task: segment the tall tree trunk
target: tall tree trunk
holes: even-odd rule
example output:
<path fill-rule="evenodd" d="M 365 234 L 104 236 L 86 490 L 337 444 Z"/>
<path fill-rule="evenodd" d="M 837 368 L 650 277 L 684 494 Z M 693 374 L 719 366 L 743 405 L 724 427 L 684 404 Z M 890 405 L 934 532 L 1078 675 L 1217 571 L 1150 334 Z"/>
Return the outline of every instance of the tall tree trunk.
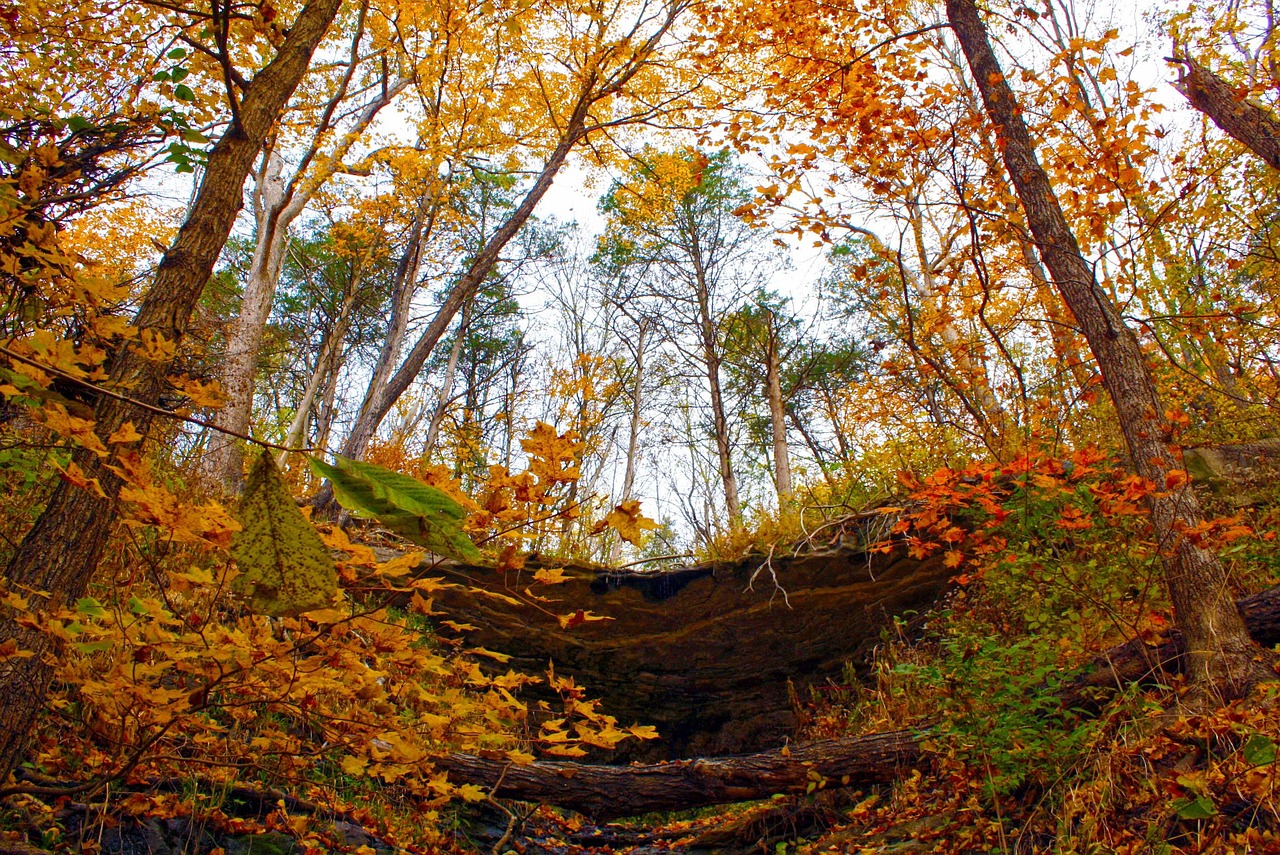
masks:
<path fill-rule="evenodd" d="M 216 426 L 245 436 L 250 433 L 256 373 L 264 336 L 277 289 L 290 236 L 289 229 L 325 182 L 341 167 L 345 155 L 378 115 L 411 81 L 405 76 L 385 83 L 361 111 L 349 131 L 342 136 L 328 156 L 318 163 L 322 141 L 329 136 L 337 109 L 345 99 L 359 61 L 366 5 L 362 5 L 352 41 L 346 70 L 322 114 L 296 171 L 286 182 L 282 176 L 282 160 L 276 150 L 267 153 L 255 196 L 256 246 L 238 317 L 230 332 L 220 380 L 228 400 L 215 416 Z M 212 437 L 207 470 L 229 492 L 239 492 L 244 477 L 240 441 L 224 434 Z"/>
<path fill-rule="evenodd" d="M 456 376 L 458 364 L 466 337 L 472 302 L 468 302 L 463 308 L 458 331 L 447 362 L 445 374 L 441 381 L 441 388 L 432 417 L 429 424 L 422 454 L 423 463 L 428 463 L 437 442 L 440 428 L 452 397 L 451 393 Z"/>
<path fill-rule="evenodd" d="M 1207 116 L 1224 132 L 1245 146 L 1273 169 L 1280 170 L 1280 121 L 1269 111 L 1237 96 L 1236 92 L 1227 82 L 1194 60 L 1187 58 L 1174 58 L 1182 67 L 1182 73 L 1175 86 L 1193 106 Z"/>
<path fill-rule="evenodd" d="M 282 157 L 273 149 L 263 153 L 263 164 L 256 177 L 254 195 L 257 239 L 238 314 L 231 326 L 219 380 L 228 400 L 213 419 L 217 427 L 247 435 L 250 427 L 254 395 L 254 380 L 258 358 L 287 248 L 289 223 L 282 220 L 287 199 Z M 240 439 L 215 431 L 210 440 L 205 460 L 206 472 L 229 492 L 237 491 L 242 480 L 243 468 Z"/>
<path fill-rule="evenodd" d="M 321 343 L 315 366 L 296 408 L 283 445 L 290 448 L 297 448 L 301 443 L 317 396 L 328 377 L 336 372 L 338 357 L 343 349 L 345 337 L 350 324 L 351 313 L 363 278 L 362 271 L 356 270 L 340 309 L 339 315 L 332 327 L 326 330 Z M 289 452 L 281 451 L 277 457 L 277 465 L 283 469 Z"/>
<path fill-rule="evenodd" d="M 629 424 L 628 444 L 625 464 L 624 479 L 620 502 L 631 500 L 634 486 L 639 445 L 639 434 L 642 423 L 645 346 L 649 322 L 647 318 L 640 321 L 635 349 L 635 372 L 632 384 L 631 409 Z M 610 564 L 616 564 L 621 558 L 622 542 L 620 537 L 613 542 L 610 553 Z"/>
<path fill-rule="evenodd" d="M 1047 175 L 1036 158 L 1034 145 L 996 58 L 974 0 L 947 0 L 947 17 L 963 49 L 988 114 L 998 132 L 1005 165 L 1027 215 L 1027 221 L 1046 266 L 1085 335 L 1112 400 L 1137 473 L 1153 482 L 1156 490 L 1147 500 L 1176 620 L 1187 641 L 1189 681 L 1200 696 L 1238 697 L 1247 692 L 1263 672 L 1254 659 L 1259 650 L 1250 638 L 1233 599 L 1226 571 L 1217 556 L 1196 546 L 1184 533 L 1203 521 L 1198 502 L 1188 483 L 1166 488 L 1166 475 L 1181 468 L 1181 450 L 1171 445 L 1171 426 L 1164 420 L 1164 409 L 1135 334 L 1127 327 L 1113 302 L 1098 284 L 1067 223 Z"/>
<path fill-rule="evenodd" d="M 781 364 L 780 343 L 775 316 L 769 311 L 766 354 L 766 394 L 768 401 L 772 434 L 775 484 L 780 509 L 788 502 L 793 491 L 785 418 L 785 411 L 781 381 Z"/>
<path fill-rule="evenodd" d="M 717 453 L 718 468 L 726 501 L 729 529 L 737 528 L 741 521 L 741 506 L 737 483 L 733 468 L 726 410 L 724 405 L 720 373 L 721 362 L 717 330 L 711 314 L 710 295 L 705 272 L 696 251 L 693 257 L 695 267 L 700 338 L 712 409 L 713 430 Z"/>
<path fill-rule="evenodd" d="M 167 250 L 133 323 L 139 328 L 173 342 L 180 340 L 240 210 L 245 180 L 271 128 L 309 66 L 312 54 L 336 15 L 342 0 L 313 0 L 302 9 L 276 55 L 243 90 L 230 127 L 211 151 L 196 199 L 172 246 Z M 121 452 L 141 452 L 153 418 L 149 412 L 107 396 L 100 396 L 95 407 L 96 432 L 104 441 L 126 422 L 132 422 L 144 438 L 135 443 L 107 443 L 113 451 L 105 460 L 82 448 L 72 458 L 88 477 L 97 479 L 103 495 L 60 482 L 39 518 L 18 547 L 3 576 L 11 591 L 50 591 L 48 599 L 34 597 L 36 615 L 80 598 L 92 578 L 117 517 L 117 502 L 123 479 L 116 473 Z M 58 651 L 49 635 L 21 625 L 11 612 L 0 617 L 0 644 L 13 638 L 21 649 L 35 654 L 28 658 L 7 658 L 0 666 L 0 782 L 6 779 L 21 758 L 28 734 L 42 705 Z M 124 346 L 113 355 L 110 388 L 124 389 L 136 399 L 155 406 L 167 388 L 168 361 L 153 361 L 134 347 Z"/>

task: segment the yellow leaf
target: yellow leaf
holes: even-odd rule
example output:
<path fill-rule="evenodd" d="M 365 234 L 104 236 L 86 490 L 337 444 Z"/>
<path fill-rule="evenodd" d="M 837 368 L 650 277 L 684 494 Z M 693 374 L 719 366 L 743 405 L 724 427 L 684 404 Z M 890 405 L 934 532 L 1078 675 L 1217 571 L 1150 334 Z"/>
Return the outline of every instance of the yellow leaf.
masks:
<path fill-rule="evenodd" d="M 379 576 L 393 578 L 398 578 L 407 575 L 420 566 L 425 553 L 421 552 L 411 552 L 399 556 L 389 561 L 378 565 L 375 572 Z"/>
<path fill-rule="evenodd" d="M 458 793 L 466 802 L 478 802 L 484 800 L 487 796 L 485 790 L 479 786 L 474 784 L 465 784 L 458 788 Z"/>
<path fill-rule="evenodd" d="M 511 660 L 512 657 L 509 655 L 477 647 L 470 649 L 469 652 L 475 655 L 490 658 L 501 663 L 505 663 Z"/>
<path fill-rule="evenodd" d="M 143 438 L 141 434 L 137 432 L 134 422 L 130 421 L 124 423 L 115 431 L 111 435 L 107 441 L 112 444 L 137 442 Z"/>
<path fill-rule="evenodd" d="M 360 776 L 364 774 L 368 765 L 368 760 L 364 758 L 352 756 L 348 756 L 343 758 L 340 764 L 342 769 L 345 774 L 353 776 Z"/>
<path fill-rule="evenodd" d="M 534 573 L 534 580 L 541 583 L 551 585 L 560 584 L 571 581 L 571 577 L 565 575 L 564 568 L 556 567 L 558 568 L 543 568 Z"/>
<path fill-rule="evenodd" d="M 601 621 L 606 620 L 613 620 L 614 618 L 608 616 L 598 615 L 591 612 L 580 609 L 572 613 L 558 616 L 557 618 L 562 628 L 567 630 L 587 622 Z"/>
<path fill-rule="evenodd" d="M 593 529 L 593 533 L 598 533 L 606 527 L 610 527 L 617 531 L 621 538 L 634 545 L 639 545 L 643 530 L 653 530 L 659 527 L 655 521 L 644 516 L 640 511 L 640 501 L 632 499 L 620 503 Z"/>

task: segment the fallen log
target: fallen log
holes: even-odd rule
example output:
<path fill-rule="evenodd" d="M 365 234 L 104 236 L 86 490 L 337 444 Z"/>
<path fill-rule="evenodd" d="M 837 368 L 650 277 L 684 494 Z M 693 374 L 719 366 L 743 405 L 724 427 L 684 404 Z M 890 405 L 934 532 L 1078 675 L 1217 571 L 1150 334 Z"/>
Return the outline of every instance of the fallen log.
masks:
<path fill-rule="evenodd" d="M 828 786 L 846 786 L 893 782 L 904 770 L 920 761 L 919 735 L 907 730 L 859 737 L 818 741 L 760 753 L 730 757 L 683 760 L 648 765 L 612 766 L 543 761 L 519 767 L 509 761 L 462 754 L 449 755 L 440 764 L 455 782 L 478 783 L 491 789 L 498 782 L 494 797 L 542 802 L 574 810 L 604 820 L 662 810 L 683 809 L 771 798 L 775 794 L 802 792 L 812 783 L 826 781 Z"/>
<path fill-rule="evenodd" d="M 1131 684 L 1151 682 L 1164 676 L 1182 672 L 1184 644 L 1181 632 L 1172 629 L 1157 645 L 1149 644 L 1138 638 L 1111 649 L 1095 660 L 1092 667 L 1062 687 L 1060 691 L 1064 706 L 1088 708 L 1096 705 L 1097 690 L 1118 689 Z M 1280 643 L 1280 585 L 1237 600 L 1237 606 L 1253 639 L 1266 649 Z"/>
<path fill-rule="evenodd" d="M 826 787 L 861 786 L 889 783 L 923 759 L 922 734 L 913 730 L 811 742 L 747 755 L 674 761 L 649 765 L 614 766 L 541 761 L 520 767 L 504 760 L 461 754 L 450 755 L 438 763 L 455 783 L 474 783 L 488 788 L 495 797 L 542 802 L 607 820 L 655 811 L 685 809 L 769 798 L 775 794 L 804 792 L 811 782 L 823 781 Z M 1158 679 L 1181 668 L 1182 639 L 1176 632 L 1156 646 L 1137 640 L 1114 648 L 1095 662 L 1096 667 L 1065 687 L 1060 693 L 1066 707 L 1095 708 L 1097 690 Z M 1280 585 L 1237 601 L 1252 637 L 1265 648 L 1280 644 Z"/>

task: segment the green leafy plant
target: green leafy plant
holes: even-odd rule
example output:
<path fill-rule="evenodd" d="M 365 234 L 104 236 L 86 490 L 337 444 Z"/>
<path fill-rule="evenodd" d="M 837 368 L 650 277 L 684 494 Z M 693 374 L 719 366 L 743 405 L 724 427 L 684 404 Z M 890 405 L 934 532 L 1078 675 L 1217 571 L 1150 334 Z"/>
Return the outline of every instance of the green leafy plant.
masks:
<path fill-rule="evenodd" d="M 331 465 L 314 457 L 308 458 L 313 471 L 319 476 L 329 479 L 338 502 L 355 516 L 375 519 L 395 533 L 434 552 L 468 561 L 478 561 L 482 556 L 480 551 L 461 529 L 468 513 L 464 507 L 444 492 L 414 478 L 374 464 L 335 456 L 335 464 Z"/>

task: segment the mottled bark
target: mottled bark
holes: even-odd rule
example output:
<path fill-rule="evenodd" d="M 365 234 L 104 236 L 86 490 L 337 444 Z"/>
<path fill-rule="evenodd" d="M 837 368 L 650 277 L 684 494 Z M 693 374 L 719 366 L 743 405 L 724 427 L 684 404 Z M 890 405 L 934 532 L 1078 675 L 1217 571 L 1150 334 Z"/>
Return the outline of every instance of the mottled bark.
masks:
<path fill-rule="evenodd" d="M 1177 58 L 1173 60 L 1181 65 L 1181 75 L 1175 86 L 1193 106 L 1204 114 L 1224 132 L 1242 144 L 1274 169 L 1280 170 L 1280 122 L 1271 111 L 1241 97 L 1234 88 L 1210 70 L 1190 58 Z"/>
<path fill-rule="evenodd" d="M 1004 163 L 1027 216 L 1027 222 L 1046 267 L 1088 341 L 1115 409 L 1136 473 L 1153 482 L 1156 490 L 1147 501 L 1177 622 L 1188 643 L 1188 679 L 1198 693 L 1229 698 L 1244 694 L 1262 673 L 1254 658 L 1257 652 L 1236 609 L 1225 568 L 1216 555 L 1200 548 L 1183 533 L 1203 521 L 1198 501 L 1187 483 L 1166 489 L 1166 475 L 1181 468 L 1181 452 L 1172 443 L 1171 428 L 1136 335 L 1129 329 L 1108 294 L 1100 287 L 1067 222 L 1046 173 L 1037 160 L 1034 145 L 987 37 L 987 31 L 973 0 L 947 0 L 947 17 L 964 51 L 990 120 L 999 134 Z"/>
<path fill-rule="evenodd" d="M 167 250 L 134 321 L 137 328 L 172 341 L 180 340 L 242 205 L 244 182 L 272 126 L 307 69 L 313 53 L 337 13 L 341 0 L 313 0 L 302 9 L 275 57 L 241 92 L 235 119 L 211 151 L 194 203 L 172 246 Z M 140 451 L 151 424 L 151 413 L 102 395 L 95 406 L 96 433 L 104 440 L 126 422 L 133 422 L 144 438 L 133 444 L 112 443 L 113 453 L 103 460 L 83 448 L 74 454 L 75 463 L 101 486 L 102 494 L 60 482 L 42 514 L 20 544 L 4 573 L 5 581 L 13 591 L 49 591 L 49 598 L 32 597 L 36 619 L 45 609 L 55 609 L 82 596 L 98 564 L 117 517 L 117 500 L 123 482 L 115 470 L 119 454 Z M 4 781 L 21 758 L 28 734 L 44 701 L 57 649 L 49 636 L 19 624 L 10 612 L 0 617 L 0 642 L 15 638 L 20 648 L 36 654 L 28 659 L 9 658 L 0 664 L 0 781 Z M 134 347 L 124 346 L 113 355 L 108 386 L 126 390 L 134 398 L 154 406 L 168 389 L 168 361 L 154 361 Z"/>

